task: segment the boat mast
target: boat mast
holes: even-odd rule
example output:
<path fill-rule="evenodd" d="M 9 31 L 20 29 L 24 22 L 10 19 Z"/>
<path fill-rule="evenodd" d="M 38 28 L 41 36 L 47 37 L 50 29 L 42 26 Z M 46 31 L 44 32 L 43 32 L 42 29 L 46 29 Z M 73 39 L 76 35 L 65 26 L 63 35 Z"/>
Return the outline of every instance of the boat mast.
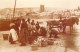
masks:
<path fill-rule="evenodd" d="M 13 19 L 15 15 L 16 4 L 16 0 L 15 1 L 13 12 Z"/>

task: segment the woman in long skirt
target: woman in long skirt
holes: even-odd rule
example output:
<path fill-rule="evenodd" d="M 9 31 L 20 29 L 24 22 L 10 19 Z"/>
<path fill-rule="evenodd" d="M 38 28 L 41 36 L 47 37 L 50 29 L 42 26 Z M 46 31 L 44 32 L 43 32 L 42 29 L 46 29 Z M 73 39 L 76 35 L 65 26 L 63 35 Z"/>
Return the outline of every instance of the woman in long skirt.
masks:
<path fill-rule="evenodd" d="M 21 28 L 19 36 L 19 41 L 21 44 L 21 46 L 25 46 L 28 38 L 27 33 L 27 24 L 24 19 L 22 21 Z"/>
<path fill-rule="evenodd" d="M 13 44 L 18 40 L 18 36 L 16 31 L 15 30 L 14 25 L 13 25 L 10 30 L 10 32 L 8 38 L 9 42 L 12 44 Z"/>

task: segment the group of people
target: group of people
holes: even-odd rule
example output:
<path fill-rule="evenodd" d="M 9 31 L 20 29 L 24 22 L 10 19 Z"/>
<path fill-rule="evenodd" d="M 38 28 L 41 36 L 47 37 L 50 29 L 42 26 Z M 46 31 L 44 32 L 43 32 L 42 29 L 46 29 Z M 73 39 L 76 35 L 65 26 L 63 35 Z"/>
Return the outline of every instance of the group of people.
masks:
<path fill-rule="evenodd" d="M 11 29 L 10 30 L 9 38 L 8 38 L 10 43 L 13 44 L 17 43 L 15 42 L 17 41 L 21 43 L 21 46 L 23 46 L 27 44 L 27 43 L 32 44 L 35 39 L 37 39 L 38 36 L 46 36 L 47 31 L 46 30 L 44 27 L 40 27 L 38 20 L 35 24 L 35 21 L 30 19 L 29 17 L 27 20 L 23 19 L 18 19 L 14 21 L 10 24 Z"/>

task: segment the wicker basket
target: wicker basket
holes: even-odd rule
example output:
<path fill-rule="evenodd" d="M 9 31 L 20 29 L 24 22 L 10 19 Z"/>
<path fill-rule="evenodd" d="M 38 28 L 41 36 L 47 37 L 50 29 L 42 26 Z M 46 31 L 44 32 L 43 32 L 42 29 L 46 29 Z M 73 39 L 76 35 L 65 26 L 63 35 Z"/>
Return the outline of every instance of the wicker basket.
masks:
<path fill-rule="evenodd" d="M 48 46 L 49 45 L 53 45 L 55 43 L 52 41 L 47 41 Z"/>
<path fill-rule="evenodd" d="M 48 45 L 53 45 L 54 43 L 54 39 L 53 38 L 49 38 L 47 42 Z"/>
<path fill-rule="evenodd" d="M 8 40 L 8 34 L 3 34 L 3 38 L 4 40 Z"/>
<path fill-rule="evenodd" d="M 46 47 L 47 45 L 47 41 L 42 41 L 41 44 L 42 47 Z"/>
<path fill-rule="evenodd" d="M 31 50 L 33 51 L 38 50 L 38 46 L 36 45 L 31 45 Z"/>

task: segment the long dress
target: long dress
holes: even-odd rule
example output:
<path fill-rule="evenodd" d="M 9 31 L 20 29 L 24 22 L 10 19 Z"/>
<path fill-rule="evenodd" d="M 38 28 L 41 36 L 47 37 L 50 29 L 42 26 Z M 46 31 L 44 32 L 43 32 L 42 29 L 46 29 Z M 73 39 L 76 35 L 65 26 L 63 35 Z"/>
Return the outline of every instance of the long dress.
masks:
<path fill-rule="evenodd" d="M 21 28 L 19 38 L 19 42 L 25 44 L 26 43 L 28 38 L 27 33 L 27 26 L 26 22 L 25 22 L 21 24 Z"/>
<path fill-rule="evenodd" d="M 26 43 L 26 37 L 25 30 L 27 29 L 23 28 L 20 32 L 19 38 L 19 42 L 22 43 Z"/>

